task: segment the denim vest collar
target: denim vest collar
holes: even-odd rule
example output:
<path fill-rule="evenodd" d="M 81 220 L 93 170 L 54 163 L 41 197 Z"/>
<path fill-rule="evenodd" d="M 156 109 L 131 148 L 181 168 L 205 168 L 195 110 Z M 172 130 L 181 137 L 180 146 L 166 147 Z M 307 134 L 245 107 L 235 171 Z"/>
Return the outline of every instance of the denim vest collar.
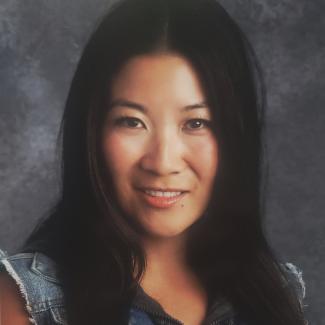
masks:
<path fill-rule="evenodd" d="M 42 277 L 51 282 L 55 283 L 60 284 L 59 280 L 57 276 L 57 264 L 51 259 L 45 255 L 41 253 L 36 252 L 34 255 L 33 261 L 31 266 L 31 270 L 35 273 L 42 276 Z"/>

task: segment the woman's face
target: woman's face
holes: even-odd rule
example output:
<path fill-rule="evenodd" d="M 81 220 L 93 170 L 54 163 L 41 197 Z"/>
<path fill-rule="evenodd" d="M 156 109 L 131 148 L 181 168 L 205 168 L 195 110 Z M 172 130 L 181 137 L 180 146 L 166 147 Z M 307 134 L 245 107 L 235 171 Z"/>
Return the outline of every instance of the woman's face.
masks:
<path fill-rule="evenodd" d="M 152 237 L 173 237 L 181 234 L 200 218 L 208 203 L 214 179 L 217 171 L 218 159 L 217 141 L 209 125 L 212 119 L 209 108 L 204 104 L 205 98 L 196 73 L 188 61 L 184 58 L 175 54 L 153 54 L 137 56 L 128 61 L 114 78 L 110 92 L 109 109 L 103 132 L 103 150 L 107 167 L 111 175 L 119 204 L 127 214 L 138 221 L 147 234 Z M 145 189 L 162 189 L 168 192 L 186 192 L 174 197 L 161 197 L 162 193 L 144 193 Z M 164 193 L 164 195 L 174 195 L 179 193 Z"/>

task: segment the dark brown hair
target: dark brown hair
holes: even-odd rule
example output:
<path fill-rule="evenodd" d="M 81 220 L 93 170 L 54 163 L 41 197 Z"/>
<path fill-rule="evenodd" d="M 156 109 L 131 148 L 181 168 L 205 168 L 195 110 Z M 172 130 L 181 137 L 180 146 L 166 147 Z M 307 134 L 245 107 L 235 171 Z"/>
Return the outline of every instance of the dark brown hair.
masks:
<path fill-rule="evenodd" d="M 231 302 L 244 320 L 252 324 L 275 325 L 303 325 L 302 313 L 297 299 L 283 282 L 285 275 L 265 238 L 262 222 L 264 207 L 265 179 L 267 166 L 264 160 L 265 146 L 263 139 L 265 93 L 262 75 L 255 54 L 247 39 L 237 24 L 215 0 L 125 0 L 114 3 L 90 38 L 83 52 L 71 84 L 61 125 L 62 145 L 62 190 L 59 200 L 47 217 L 35 230 L 26 243 L 25 251 L 41 251 L 57 261 L 65 294 L 69 324 L 127 324 L 129 308 L 135 293 L 135 285 L 139 280 L 146 266 L 144 253 L 139 243 L 139 233 L 117 204 L 111 184 L 109 172 L 106 171 L 100 146 L 102 122 L 107 110 L 106 102 L 113 77 L 127 60 L 138 54 L 161 52 L 176 52 L 186 57 L 194 66 L 202 83 L 214 120 L 214 131 L 219 143 L 219 168 L 209 204 L 203 216 L 191 228 L 192 234 L 188 258 L 193 268 L 206 285 L 211 299 L 221 294 Z M 136 263 L 139 267 L 137 278 L 132 277 Z"/>

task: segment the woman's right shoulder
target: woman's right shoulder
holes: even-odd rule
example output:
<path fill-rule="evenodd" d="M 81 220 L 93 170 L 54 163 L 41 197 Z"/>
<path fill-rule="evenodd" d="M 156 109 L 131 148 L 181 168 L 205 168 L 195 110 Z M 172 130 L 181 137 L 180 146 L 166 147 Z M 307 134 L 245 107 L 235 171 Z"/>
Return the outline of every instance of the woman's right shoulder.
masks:
<path fill-rule="evenodd" d="M 13 324 L 18 325 L 26 325 L 31 324 L 29 314 L 25 306 L 25 302 L 18 289 L 15 282 L 13 280 L 9 275 L 2 272 L 0 275 L 0 307 L 1 305 L 0 313 L 1 325 L 9 325 Z"/>
<path fill-rule="evenodd" d="M 0 283 L 1 303 L 6 309 L 2 308 L 2 317 L 18 317 L 16 321 L 6 322 L 9 324 L 33 324 L 42 325 L 45 318 L 51 318 L 54 324 L 66 324 L 63 291 L 57 275 L 57 265 L 51 258 L 39 252 L 29 253 L 21 253 L 9 255 L 4 251 L 0 249 Z"/>

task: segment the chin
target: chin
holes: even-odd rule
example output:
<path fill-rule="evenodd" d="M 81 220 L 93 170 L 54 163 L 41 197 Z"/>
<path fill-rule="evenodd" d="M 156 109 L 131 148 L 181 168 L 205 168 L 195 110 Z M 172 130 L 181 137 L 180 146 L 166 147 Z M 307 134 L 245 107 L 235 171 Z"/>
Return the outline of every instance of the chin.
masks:
<path fill-rule="evenodd" d="M 165 237 L 165 239 L 177 237 L 185 234 L 186 230 L 190 227 L 189 226 L 185 228 L 175 228 L 163 226 L 158 227 L 160 228 L 146 228 L 146 233 L 147 233 L 149 237 L 164 239 Z"/>

